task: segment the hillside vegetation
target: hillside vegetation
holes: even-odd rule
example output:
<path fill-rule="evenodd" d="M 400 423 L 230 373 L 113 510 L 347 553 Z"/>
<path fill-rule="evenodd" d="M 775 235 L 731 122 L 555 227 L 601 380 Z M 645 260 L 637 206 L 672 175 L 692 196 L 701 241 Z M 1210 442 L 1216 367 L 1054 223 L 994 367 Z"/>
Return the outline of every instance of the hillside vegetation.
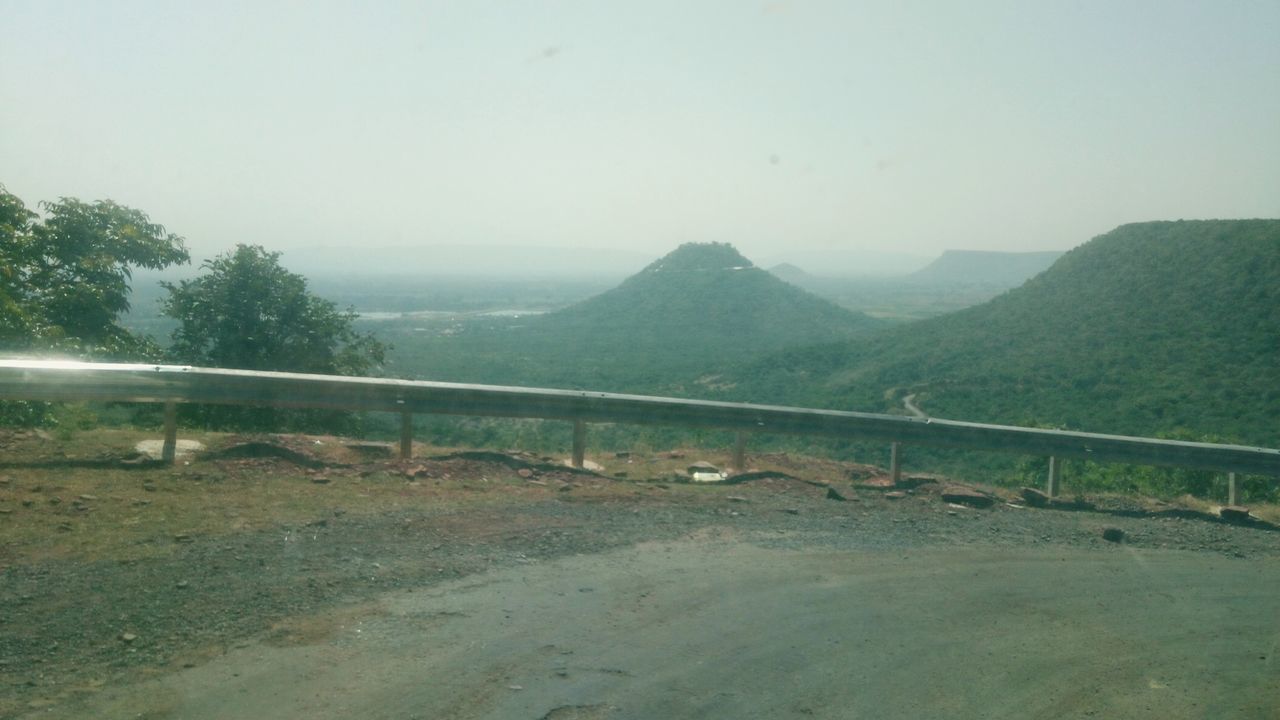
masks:
<path fill-rule="evenodd" d="M 858 342 L 837 343 L 780 353 L 742 372 L 732 397 L 878 411 L 900 408 L 900 397 L 911 392 L 927 412 L 940 417 L 1021 424 L 1041 424 L 1105 432 L 1206 436 L 1276 446 L 1280 424 L 1280 221 L 1273 220 L 1151 222 L 1125 225 L 1067 253 L 1045 273 L 985 304 L 948 315 L 892 328 Z"/>
<path fill-rule="evenodd" d="M 855 338 L 881 326 L 882 322 L 842 308 L 791 285 L 758 268 L 727 244 L 685 244 L 610 290 L 551 314 L 465 323 L 448 334 L 403 333 L 389 337 L 395 346 L 393 373 L 442 380 L 601 389 L 629 392 L 663 392 L 703 394 L 719 382 L 716 376 L 730 366 L 788 348 Z"/>

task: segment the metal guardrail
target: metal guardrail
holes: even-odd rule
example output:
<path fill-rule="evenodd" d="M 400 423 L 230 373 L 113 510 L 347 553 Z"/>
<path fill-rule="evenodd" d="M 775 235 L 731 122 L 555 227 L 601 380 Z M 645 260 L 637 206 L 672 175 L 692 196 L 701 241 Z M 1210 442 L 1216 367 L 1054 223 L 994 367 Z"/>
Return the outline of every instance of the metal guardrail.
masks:
<path fill-rule="evenodd" d="M 586 423 L 667 425 L 722 429 L 740 433 L 735 453 L 736 467 L 741 467 L 745 433 L 760 433 L 830 436 L 893 442 L 893 473 L 898 474 L 899 448 L 904 444 L 1051 456 L 1050 491 L 1055 492 L 1061 457 L 1280 477 L 1280 450 L 1276 449 L 995 425 L 879 414 L 580 391 L 155 365 L 19 360 L 0 360 L 0 399 L 60 401 L 153 402 L 166 403 L 166 446 L 171 449 L 176 432 L 174 407 L 177 402 L 397 412 L 402 416 L 401 455 L 411 452 L 413 413 L 566 420 L 574 422 L 574 462 L 582 464 Z"/>

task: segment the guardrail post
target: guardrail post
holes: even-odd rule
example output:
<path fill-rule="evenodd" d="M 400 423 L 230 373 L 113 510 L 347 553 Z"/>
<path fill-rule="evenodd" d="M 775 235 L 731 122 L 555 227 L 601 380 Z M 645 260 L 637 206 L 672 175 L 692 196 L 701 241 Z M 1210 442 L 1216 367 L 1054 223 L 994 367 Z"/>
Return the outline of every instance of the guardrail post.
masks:
<path fill-rule="evenodd" d="M 1228 499 L 1227 504 L 1230 506 L 1234 506 L 1238 504 L 1238 498 L 1237 475 L 1233 471 L 1228 474 Z"/>
<path fill-rule="evenodd" d="M 1057 497 L 1060 491 L 1061 479 L 1061 460 L 1055 456 L 1050 456 L 1046 494 L 1051 498 Z"/>
<path fill-rule="evenodd" d="M 897 442 L 891 443 L 890 472 L 892 482 L 896 487 L 901 479 L 901 443 Z"/>
<path fill-rule="evenodd" d="M 176 460 L 176 435 L 177 431 L 176 424 L 177 406 L 175 402 L 165 402 L 164 407 L 163 419 L 164 427 L 164 434 L 161 457 L 162 461 L 167 464 L 174 464 Z"/>
<path fill-rule="evenodd" d="M 573 467 L 582 468 L 584 464 L 586 436 L 586 429 L 585 422 L 581 420 L 575 420 L 573 427 L 572 462 Z"/>
<path fill-rule="evenodd" d="M 400 460 L 408 460 L 412 458 L 413 430 L 413 416 L 411 412 L 407 411 L 401 411 L 401 420 L 399 454 Z"/>
<path fill-rule="evenodd" d="M 735 434 L 735 442 L 732 459 L 732 467 L 741 473 L 746 470 L 746 461 L 745 457 L 746 441 L 746 433 L 740 431 Z"/>

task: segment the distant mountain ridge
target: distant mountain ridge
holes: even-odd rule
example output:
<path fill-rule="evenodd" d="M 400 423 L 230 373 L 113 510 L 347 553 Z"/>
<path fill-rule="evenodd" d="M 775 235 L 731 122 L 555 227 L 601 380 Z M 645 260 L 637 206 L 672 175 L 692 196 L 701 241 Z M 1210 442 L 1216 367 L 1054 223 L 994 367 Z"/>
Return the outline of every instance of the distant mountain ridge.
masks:
<path fill-rule="evenodd" d="M 945 250 L 941 256 L 927 266 L 906 276 L 906 281 L 921 283 L 986 284 L 1015 287 L 1049 268 L 1064 253 L 1059 251 L 1021 252 L 1009 252 L 958 250 Z"/>
<path fill-rule="evenodd" d="M 742 399 L 811 403 L 848 409 L 894 410 L 901 394 L 912 391 L 927 412 L 941 417 L 1022 424 L 1043 423 L 1096 431 L 1128 433 L 1188 432 L 1278 446 L 1280 436 L 1280 220 L 1215 220 L 1141 223 L 1122 226 L 1064 254 L 1048 271 L 986 303 L 950 314 L 888 329 L 854 343 L 838 343 L 780 353 L 742 372 L 734 394 Z"/>

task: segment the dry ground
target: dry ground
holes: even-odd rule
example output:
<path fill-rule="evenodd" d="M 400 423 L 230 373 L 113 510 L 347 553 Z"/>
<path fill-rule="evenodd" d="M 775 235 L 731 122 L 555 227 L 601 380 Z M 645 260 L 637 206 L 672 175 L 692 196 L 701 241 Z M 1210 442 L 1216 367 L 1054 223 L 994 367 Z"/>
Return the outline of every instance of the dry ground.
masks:
<path fill-rule="evenodd" d="M 556 458 L 418 446 L 414 462 L 391 460 L 387 447 L 350 446 L 340 438 L 195 436 L 211 449 L 172 467 L 138 461 L 128 451 L 145 433 L 99 430 L 67 439 L 7 433 L 0 444 L 0 715 L 79 716 L 104 697 L 155 678 L 182 677 L 252 647 L 313 647 L 339 641 L 354 622 L 386 616 L 388 593 L 419 592 L 477 575 L 614 551 L 645 542 L 708 542 L 724 537 L 787 553 L 818 548 L 877 553 L 964 547 L 1003 552 L 1067 548 L 1086 553 L 1112 553 L 1119 547 L 1101 538 L 1104 527 L 1124 530 L 1123 548 L 1154 552 L 1177 550 L 1208 558 L 1274 563 L 1279 536 L 1265 523 L 1243 526 L 1221 523 L 1195 508 L 1116 498 L 1095 499 L 1100 509 L 1088 512 L 1026 509 L 1009 492 L 979 487 L 997 500 L 989 510 L 950 505 L 938 498 L 941 485 L 919 476 L 895 499 L 879 468 L 780 455 L 752 457 L 752 479 L 737 484 L 697 485 L 677 481 L 696 459 L 724 464 L 728 458 L 693 451 L 591 458 L 605 468 L 598 474 L 573 471 Z M 184 717 L 172 707 L 151 717 Z"/>

